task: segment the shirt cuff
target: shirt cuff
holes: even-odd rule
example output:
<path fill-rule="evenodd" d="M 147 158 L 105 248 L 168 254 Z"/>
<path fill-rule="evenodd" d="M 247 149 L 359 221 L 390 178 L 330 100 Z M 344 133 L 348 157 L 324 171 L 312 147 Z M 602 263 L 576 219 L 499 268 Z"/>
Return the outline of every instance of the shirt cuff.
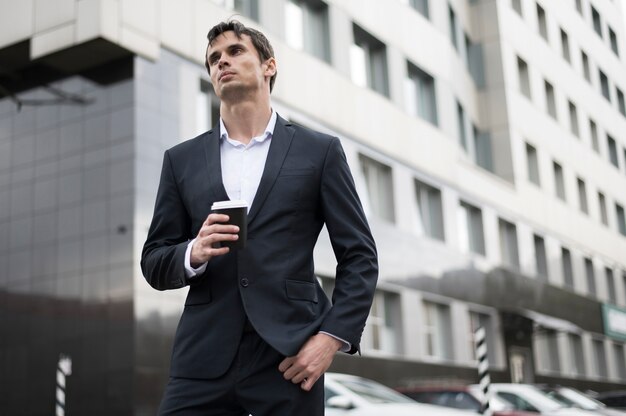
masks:
<path fill-rule="evenodd" d="M 319 331 L 319 333 L 325 334 L 331 337 L 336 339 L 342 343 L 342 345 L 339 351 L 344 352 L 348 352 L 351 350 L 351 346 L 352 347 L 350 343 L 334 335 L 324 331 Z"/>
<path fill-rule="evenodd" d="M 206 262 L 197 268 L 193 268 L 190 261 L 192 246 L 196 240 L 195 238 L 189 242 L 185 253 L 184 264 L 186 277 L 189 279 L 193 278 L 198 275 L 204 273 L 205 269 L 206 271 L 207 264 Z"/>

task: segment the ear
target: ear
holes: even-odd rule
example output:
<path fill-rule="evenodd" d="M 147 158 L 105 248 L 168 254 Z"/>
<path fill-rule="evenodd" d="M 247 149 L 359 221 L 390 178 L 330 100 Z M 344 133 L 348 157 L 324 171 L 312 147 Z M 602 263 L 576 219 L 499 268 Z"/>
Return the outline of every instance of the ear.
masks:
<path fill-rule="evenodd" d="M 265 61 L 264 65 L 266 66 L 264 73 L 265 76 L 270 78 L 276 74 L 277 70 L 276 59 L 272 57 Z"/>

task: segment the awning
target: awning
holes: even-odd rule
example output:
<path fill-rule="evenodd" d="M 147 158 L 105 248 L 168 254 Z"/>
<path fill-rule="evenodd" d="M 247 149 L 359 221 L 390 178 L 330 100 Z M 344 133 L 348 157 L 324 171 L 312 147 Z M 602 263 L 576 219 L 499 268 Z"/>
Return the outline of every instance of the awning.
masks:
<path fill-rule="evenodd" d="M 522 309 L 515 312 L 530 319 L 537 325 L 544 328 L 564 332 L 575 333 L 579 334 L 583 332 L 581 328 L 569 321 L 559 318 L 554 317 L 530 310 Z"/>

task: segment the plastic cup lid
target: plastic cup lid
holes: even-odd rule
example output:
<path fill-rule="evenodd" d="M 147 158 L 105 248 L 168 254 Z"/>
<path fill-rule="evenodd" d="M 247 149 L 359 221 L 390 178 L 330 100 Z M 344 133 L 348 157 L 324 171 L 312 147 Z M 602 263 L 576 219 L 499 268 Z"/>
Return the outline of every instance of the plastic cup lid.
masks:
<path fill-rule="evenodd" d="M 229 200 L 227 201 L 222 201 L 214 202 L 211 209 L 214 210 L 226 209 L 231 208 L 239 208 L 243 207 L 247 208 L 248 206 L 247 202 L 244 200 Z"/>

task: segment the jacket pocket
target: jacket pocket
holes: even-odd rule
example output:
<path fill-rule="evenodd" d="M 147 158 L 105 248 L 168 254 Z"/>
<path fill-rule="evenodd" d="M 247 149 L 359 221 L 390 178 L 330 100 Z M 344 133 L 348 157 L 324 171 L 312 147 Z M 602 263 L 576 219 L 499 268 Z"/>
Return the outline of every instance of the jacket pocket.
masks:
<path fill-rule="evenodd" d="M 199 285 L 195 287 L 192 286 L 190 289 L 185 302 L 185 306 L 198 305 L 207 304 L 211 302 L 211 293 L 208 285 Z"/>
<path fill-rule="evenodd" d="M 311 302 L 318 303 L 317 288 L 315 284 L 308 282 L 292 280 L 286 280 L 285 283 L 286 289 L 286 293 L 288 298 L 294 300 L 302 300 Z"/>

